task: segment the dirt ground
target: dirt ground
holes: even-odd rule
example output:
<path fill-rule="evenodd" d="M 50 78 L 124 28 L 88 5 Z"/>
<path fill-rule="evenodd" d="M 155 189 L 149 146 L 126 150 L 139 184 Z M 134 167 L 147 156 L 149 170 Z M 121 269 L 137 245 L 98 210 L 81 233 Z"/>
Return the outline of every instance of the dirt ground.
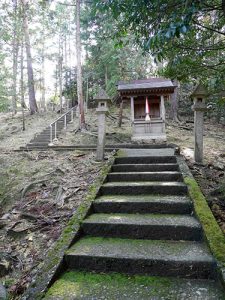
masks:
<path fill-rule="evenodd" d="M 193 126 L 194 128 L 193 120 L 186 120 L 181 123 L 183 124 L 177 124 L 170 122 L 167 127 L 168 142 L 174 143 L 180 146 L 181 153 L 185 158 L 188 165 L 191 171 L 202 190 L 214 215 L 224 234 L 225 234 L 225 157 L 225 130 L 224 126 L 207 122 L 205 120 L 204 133 L 204 159 L 203 164 L 196 164 L 194 161 L 194 141 Z"/>
<path fill-rule="evenodd" d="M 13 118 L 9 115 L 0 114 L 0 208 L 0 275 L 4 284 L 11 293 L 11 299 L 20 299 L 22 294 L 34 277 L 38 269 L 38 265 L 42 262 L 47 251 L 53 246 L 69 219 L 82 201 L 89 187 L 97 176 L 104 162 L 100 165 L 95 163 L 95 153 L 91 152 L 87 153 L 79 151 L 63 152 L 46 151 L 18 152 L 12 151 L 26 144 L 33 138 L 34 134 L 43 130 L 52 121 L 58 117 L 54 112 L 41 115 L 26 116 L 26 132 L 22 131 L 21 114 Z M 206 122 L 205 126 L 204 149 L 204 164 L 200 165 L 195 164 L 193 160 L 193 120 L 184 118 L 180 125 L 169 121 L 167 127 L 168 142 L 179 145 L 182 153 L 185 157 L 193 174 L 199 183 L 220 226 L 225 234 L 225 181 L 224 177 L 225 165 L 225 129 L 221 126 Z M 85 118 L 88 125 L 88 132 L 76 132 L 78 127 L 78 119 L 63 132 L 58 141 L 58 145 L 86 144 L 84 145 L 96 144 L 97 138 L 97 127 L 95 110 L 91 109 Z M 124 110 L 124 116 L 122 128 L 118 128 L 118 108 L 111 108 L 110 113 L 107 118 L 107 129 L 106 144 L 130 143 L 131 129 L 129 118 L 130 114 L 129 108 Z M 113 155 L 107 152 L 107 156 Z"/>

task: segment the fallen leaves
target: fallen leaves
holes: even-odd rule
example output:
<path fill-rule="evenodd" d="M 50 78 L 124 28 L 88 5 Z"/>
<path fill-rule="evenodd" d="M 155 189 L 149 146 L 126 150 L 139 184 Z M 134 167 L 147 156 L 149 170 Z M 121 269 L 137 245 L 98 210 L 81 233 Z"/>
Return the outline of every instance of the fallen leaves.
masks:
<path fill-rule="evenodd" d="M 22 153 L 15 155 L 13 163 L 21 166 L 21 170 L 16 175 L 17 180 L 13 189 L 17 189 L 20 193 L 8 207 L 4 214 L 0 215 L 0 255 L 0 268 L 5 272 L 0 276 L 4 276 L 5 282 L 9 282 L 12 278 L 13 282 L 7 286 L 14 299 L 19 299 L 20 295 L 24 292 L 32 279 L 35 275 L 38 269 L 38 265 L 44 258 L 46 253 L 61 233 L 63 228 L 76 209 L 81 203 L 84 196 L 89 186 L 97 176 L 101 166 L 93 164 L 94 154 L 77 151 L 61 153 L 53 152 L 39 153 L 38 151 L 33 153 L 29 157 L 25 156 Z"/>

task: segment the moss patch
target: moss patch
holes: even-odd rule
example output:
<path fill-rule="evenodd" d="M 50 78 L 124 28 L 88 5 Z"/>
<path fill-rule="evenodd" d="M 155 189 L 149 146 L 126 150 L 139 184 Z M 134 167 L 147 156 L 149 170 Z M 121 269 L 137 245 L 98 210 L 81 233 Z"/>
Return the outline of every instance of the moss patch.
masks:
<path fill-rule="evenodd" d="M 184 181 L 188 186 L 190 195 L 193 201 L 196 213 L 201 223 L 211 250 L 218 261 L 223 263 L 225 266 L 225 238 L 211 211 L 204 196 L 201 191 L 197 183 L 194 179 L 189 177 L 185 177 Z"/>
<path fill-rule="evenodd" d="M 122 157 L 126 156 L 126 152 L 123 150 L 121 149 L 116 152 L 116 157 Z"/>
<path fill-rule="evenodd" d="M 127 299 L 140 300 L 150 300 L 148 299 L 160 300 L 164 299 L 169 300 L 181 299 L 218 300 L 224 299 L 223 291 L 213 282 L 200 281 L 196 280 L 191 281 L 186 279 L 170 278 L 166 277 L 148 276 L 140 275 L 136 276 L 122 275 L 117 273 L 107 274 L 100 274 L 85 272 L 67 272 L 61 276 L 49 290 L 44 299 L 47 300 L 69 300 L 80 299 L 91 300 L 95 299 L 114 300 L 123 300 Z"/>
<path fill-rule="evenodd" d="M 45 297 L 46 300 L 52 297 L 63 297 L 63 299 L 70 299 L 70 297 L 78 297 L 93 296 L 97 294 L 99 298 L 102 292 L 107 291 L 108 299 L 118 299 L 114 292 L 116 292 L 122 296 L 124 294 L 131 295 L 135 295 L 135 293 L 139 293 L 143 296 L 147 296 L 148 292 L 147 287 L 151 287 L 151 295 L 155 295 L 164 293 L 166 296 L 165 290 L 171 286 L 171 280 L 167 278 L 146 276 L 128 276 L 116 273 L 108 274 L 100 274 L 84 272 L 67 272 L 50 288 Z"/>

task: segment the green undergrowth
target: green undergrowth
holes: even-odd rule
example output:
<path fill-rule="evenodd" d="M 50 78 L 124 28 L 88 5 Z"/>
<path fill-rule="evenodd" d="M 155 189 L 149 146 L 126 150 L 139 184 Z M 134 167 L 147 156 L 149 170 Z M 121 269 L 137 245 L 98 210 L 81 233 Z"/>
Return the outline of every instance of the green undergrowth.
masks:
<path fill-rule="evenodd" d="M 225 238 L 211 211 L 204 196 L 201 191 L 200 188 L 195 180 L 187 176 L 184 180 L 186 184 L 187 184 L 189 188 L 189 192 L 194 204 L 195 211 L 203 227 L 204 232 L 207 240 L 209 244 L 210 248 L 216 259 L 220 262 L 225 266 Z"/>
<path fill-rule="evenodd" d="M 91 185 L 85 198 L 74 214 L 69 221 L 67 225 L 63 231 L 60 237 L 51 250 L 49 251 L 42 267 L 41 266 L 40 274 L 34 283 L 28 291 L 29 298 L 31 291 L 33 297 L 37 300 L 42 298 L 42 294 L 44 289 L 46 289 L 46 278 L 50 279 L 54 273 L 58 266 L 62 260 L 64 254 L 67 249 L 80 229 L 80 225 L 83 220 L 86 216 L 93 200 L 94 200 L 110 169 L 113 162 L 112 158 L 107 165 L 103 166 L 99 175 L 95 182 Z M 33 291 L 37 290 L 37 292 Z"/>

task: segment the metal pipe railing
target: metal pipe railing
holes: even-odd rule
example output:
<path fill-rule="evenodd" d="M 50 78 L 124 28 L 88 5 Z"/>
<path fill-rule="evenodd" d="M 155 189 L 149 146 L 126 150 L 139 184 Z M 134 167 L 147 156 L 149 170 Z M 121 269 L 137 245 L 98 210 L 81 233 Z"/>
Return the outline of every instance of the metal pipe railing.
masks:
<path fill-rule="evenodd" d="M 77 106 L 73 107 L 65 113 L 62 115 L 49 125 L 50 129 L 50 142 L 49 144 L 50 146 L 53 145 L 53 141 L 57 141 L 57 122 L 64 119 L 64 127 L 66 130 L 67 126 L 67 116 L 70 112 L 71 114 L 71 122 L 73 122 L 74 118 L 74 110 L 76 107 Z M 53 125 L 54 127 L 54 140 L 53 137 Z"/>

